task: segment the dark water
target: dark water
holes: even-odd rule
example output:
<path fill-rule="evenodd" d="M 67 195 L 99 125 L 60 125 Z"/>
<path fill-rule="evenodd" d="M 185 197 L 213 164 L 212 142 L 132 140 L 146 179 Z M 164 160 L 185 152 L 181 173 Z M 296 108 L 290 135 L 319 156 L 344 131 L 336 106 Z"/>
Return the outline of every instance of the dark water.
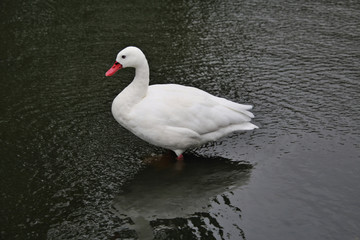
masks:
<path fill-rule="evenodd" d="M 41 0 L 35 1 L 0 1 L 0 88 L 1 100 L 0 135 L 1 239 L 202 239 L 360 239 L 360 233 L 360 26 L 360 2 L 325 0 L 319 1 L 156 1 L 91 1 L 85 2 Z M 254 105 L 255 123 L 261 128 L 251 132 L 237 133 L 219 141 L 188 152 L 183 163 L 179 164 L 164 150 L 148 145 L 119 126 L 110 113 L 111 100 L 129 83 L 135 71 L 125 69 L 112 78 L 105 78 L 104 73 L 112 64 L 118 51 L 129 45 L 136 45 L 144 51 L 150 63 L 152 83 L 175 83 L 194 86 L 235 101 Z"/>

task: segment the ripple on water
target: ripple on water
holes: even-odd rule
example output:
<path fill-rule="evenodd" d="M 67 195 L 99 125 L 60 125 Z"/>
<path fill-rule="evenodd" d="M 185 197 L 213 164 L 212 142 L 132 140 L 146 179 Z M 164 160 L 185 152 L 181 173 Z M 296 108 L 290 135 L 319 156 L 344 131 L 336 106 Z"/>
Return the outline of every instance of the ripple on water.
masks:
<path fill-rule="evenodd" d="M 1 132 L 0 145 L 6 152 L 1 159 L 5 167 L 0 169 L 4 208 L 0 214 L 6 217 L 2 235 L 18 238 L 48 239 L 101 238 L 136 238 L 130 218 L 144 214 L 159 239 L 180 235 L 224 237 L 228 233 L 244 238 L 242 224 L 232 224 L 247 212 L 241 223 L 248 221 L 247 229 L 253 236 L 261 227 L 271 233 L 266 217 L 277 220 L 277 210 L 271 209 L 273 201 L 286 206 L 288 198 L 297 200 L 288 205 L 294 221 L 293 203 L 304 211 L 303 222 L 315 222 L 335 231 L 325 236 L 335 236 L 339 225 L 334 221 L 325 225 L 322 211 L 328 211 L 338 218 L 342 214 L 351 227 L 354 221 L 350 211 L 359 206 L 351 199 L 357 199 L 356 187 L 352 181 L 358 176 L 352 156 L 345 158 L 341 154 L 359 149 L 360 87 L 358 30 L 359 6 L 353 1 L 290 2 L 267 1 L 247 2 L 237 1 L 185 2 L 167 3 L 131 2 L 115 4 L 41 1 L 15 4 L 0 8 L 3 34 L 0 64 L 1 76 Z M 104 73 L 114 60 L 114 53 L 127 45 L 139 45 L 146 53 L 150 64 L 152 83 L 176 83 L 194 86 L 235 101 L 254 105 L 255 123 L 261 127 L 254 132 L 238 133 L 193 151 L 207 156 L 217 155 L 233 159 L 231 163 L 219 159 L 219 163 L 189 163 L 180 174 L 169 177 L 164 170 L 158 171 L 140 161 L 151 153 L 163 151 L 141 141 L 119 126 L 110 115 L 111 100 L 131 79 L 133 72 L 125 70 L 114 79 L 104 79 Z M 131 188 L 140 189 L 143 196 L 149 193 L 166 205 L 167 195 L 148 185 L 159 180 L 169 178 L 165 189 L 177 184 L 172 193 L 179 196 L 180 189 L 189 193 L 185 200 L 196 205 L 193 210 L 173 200 L 176 210 L 164 215 L 155 201 L 155 217 L 141 207 L 135 207 L 133 216 L 127 208 L 131 203 L 119 204 L 124 199 L 135 199 L 134 204 L 150 204 L 145 198 L 137 199 Z M 250 174 L 232 163 L 250 160 L 257 167 Z M 207 179 L 215 168 L 220 168 L 218 179 L 223 184 L 217 185 Z M 288 218 L 284 218 L 278 231 L 293 231 Z M 340 233 L 356 228 L 342 226 Z M 238 201 L 248 196 L 250 205 Z M 180 210 L 181 206 L 187 210 L 187 217 Z M 321 154 L 313 156 L 315 146 Z M 344 146 L 338 154 L 337 145 Z M 244 185 L 252 189 L 243 192 Z M 169 173 L 177 173 L 170 167 Z"/>

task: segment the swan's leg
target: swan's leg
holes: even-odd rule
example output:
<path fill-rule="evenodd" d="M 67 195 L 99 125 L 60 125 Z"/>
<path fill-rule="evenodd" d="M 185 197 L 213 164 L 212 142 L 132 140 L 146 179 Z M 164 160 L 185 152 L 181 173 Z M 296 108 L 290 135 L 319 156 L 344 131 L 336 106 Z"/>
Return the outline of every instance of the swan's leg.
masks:
<path fill-rule="evenodd" d="M 173 150 L 177 156 L 177 158 L 175 159 L 179 160 L 183 160 L 184 158 L 182 154 L 184 151 L 185 150 Z"/>

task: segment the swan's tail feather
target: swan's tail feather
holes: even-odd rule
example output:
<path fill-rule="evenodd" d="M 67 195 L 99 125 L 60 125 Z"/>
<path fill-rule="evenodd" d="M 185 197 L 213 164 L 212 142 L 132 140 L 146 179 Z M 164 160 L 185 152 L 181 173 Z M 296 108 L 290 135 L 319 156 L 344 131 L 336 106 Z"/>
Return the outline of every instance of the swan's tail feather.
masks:
<path fill-rule="evenodd" d="M 254 107 L 251 105 L 241 104 L 230 101 L 224 98 L 217 97 L 217 99 L 218 103 L 231 109 L 237 112 L 238 112 L 242 113 L 251 118 L 254 118 L 254 114 L 247 110 L 250 110 Z"/>
<path fill-rule="evenodd" d="M 239 128 L 236 130 L 252 130 L 258 128 L 260 128 L 254 124 L 253 124 L 249 122 L 246 122 L 238 125 L 234 125 L 237 127 L 235 128 Z"/>
<path fill-rule="evenodd" d="M 215 141 L 219 139 L 232 133 L 232 132 L 241 131 L 252 130 L 257 128 L 259 127 L 249 122 L 244 122 L 244 123 L 232 125 L 227 127 L 225 127 L 217 131 L 211 132 L 204 134 L 201 136 L 203 140 L 201 143 L 201 144 L 205 143 L 209 141 Z"/>

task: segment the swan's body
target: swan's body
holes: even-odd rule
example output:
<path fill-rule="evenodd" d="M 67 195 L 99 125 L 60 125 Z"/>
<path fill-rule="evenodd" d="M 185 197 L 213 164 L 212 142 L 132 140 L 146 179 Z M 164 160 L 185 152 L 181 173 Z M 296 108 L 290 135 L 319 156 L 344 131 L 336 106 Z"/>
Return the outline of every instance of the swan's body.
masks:
<path fill-rule="evenodd" d="M 149 69 L 147 61 L 141 50 L 135 47 L 127 47 L 118 54 L 115 65 L 106 73 L 106 76 L 111 76 L 119 69 L 127 67 L 133 67 L 136 69 L 134 81 L 122 91 L 114 100 L 112 106 L 112 113 L 115 119 L 124 127 L 142 139 L 154 145 L 169 149 L 173 151 L 179 156 L 188 148 L 200 145 L 210 141 L 214 141 L 235 131 L 246 130 L 251 130 L 258 127 L 249 121 L 255 116 L 249 111 L 252 107 L 251 105 L 244 105 L 232 102 L 223 98 L 219 98 L 201 90 L 196 88 L 173 84 L 149 85 Z"/>

